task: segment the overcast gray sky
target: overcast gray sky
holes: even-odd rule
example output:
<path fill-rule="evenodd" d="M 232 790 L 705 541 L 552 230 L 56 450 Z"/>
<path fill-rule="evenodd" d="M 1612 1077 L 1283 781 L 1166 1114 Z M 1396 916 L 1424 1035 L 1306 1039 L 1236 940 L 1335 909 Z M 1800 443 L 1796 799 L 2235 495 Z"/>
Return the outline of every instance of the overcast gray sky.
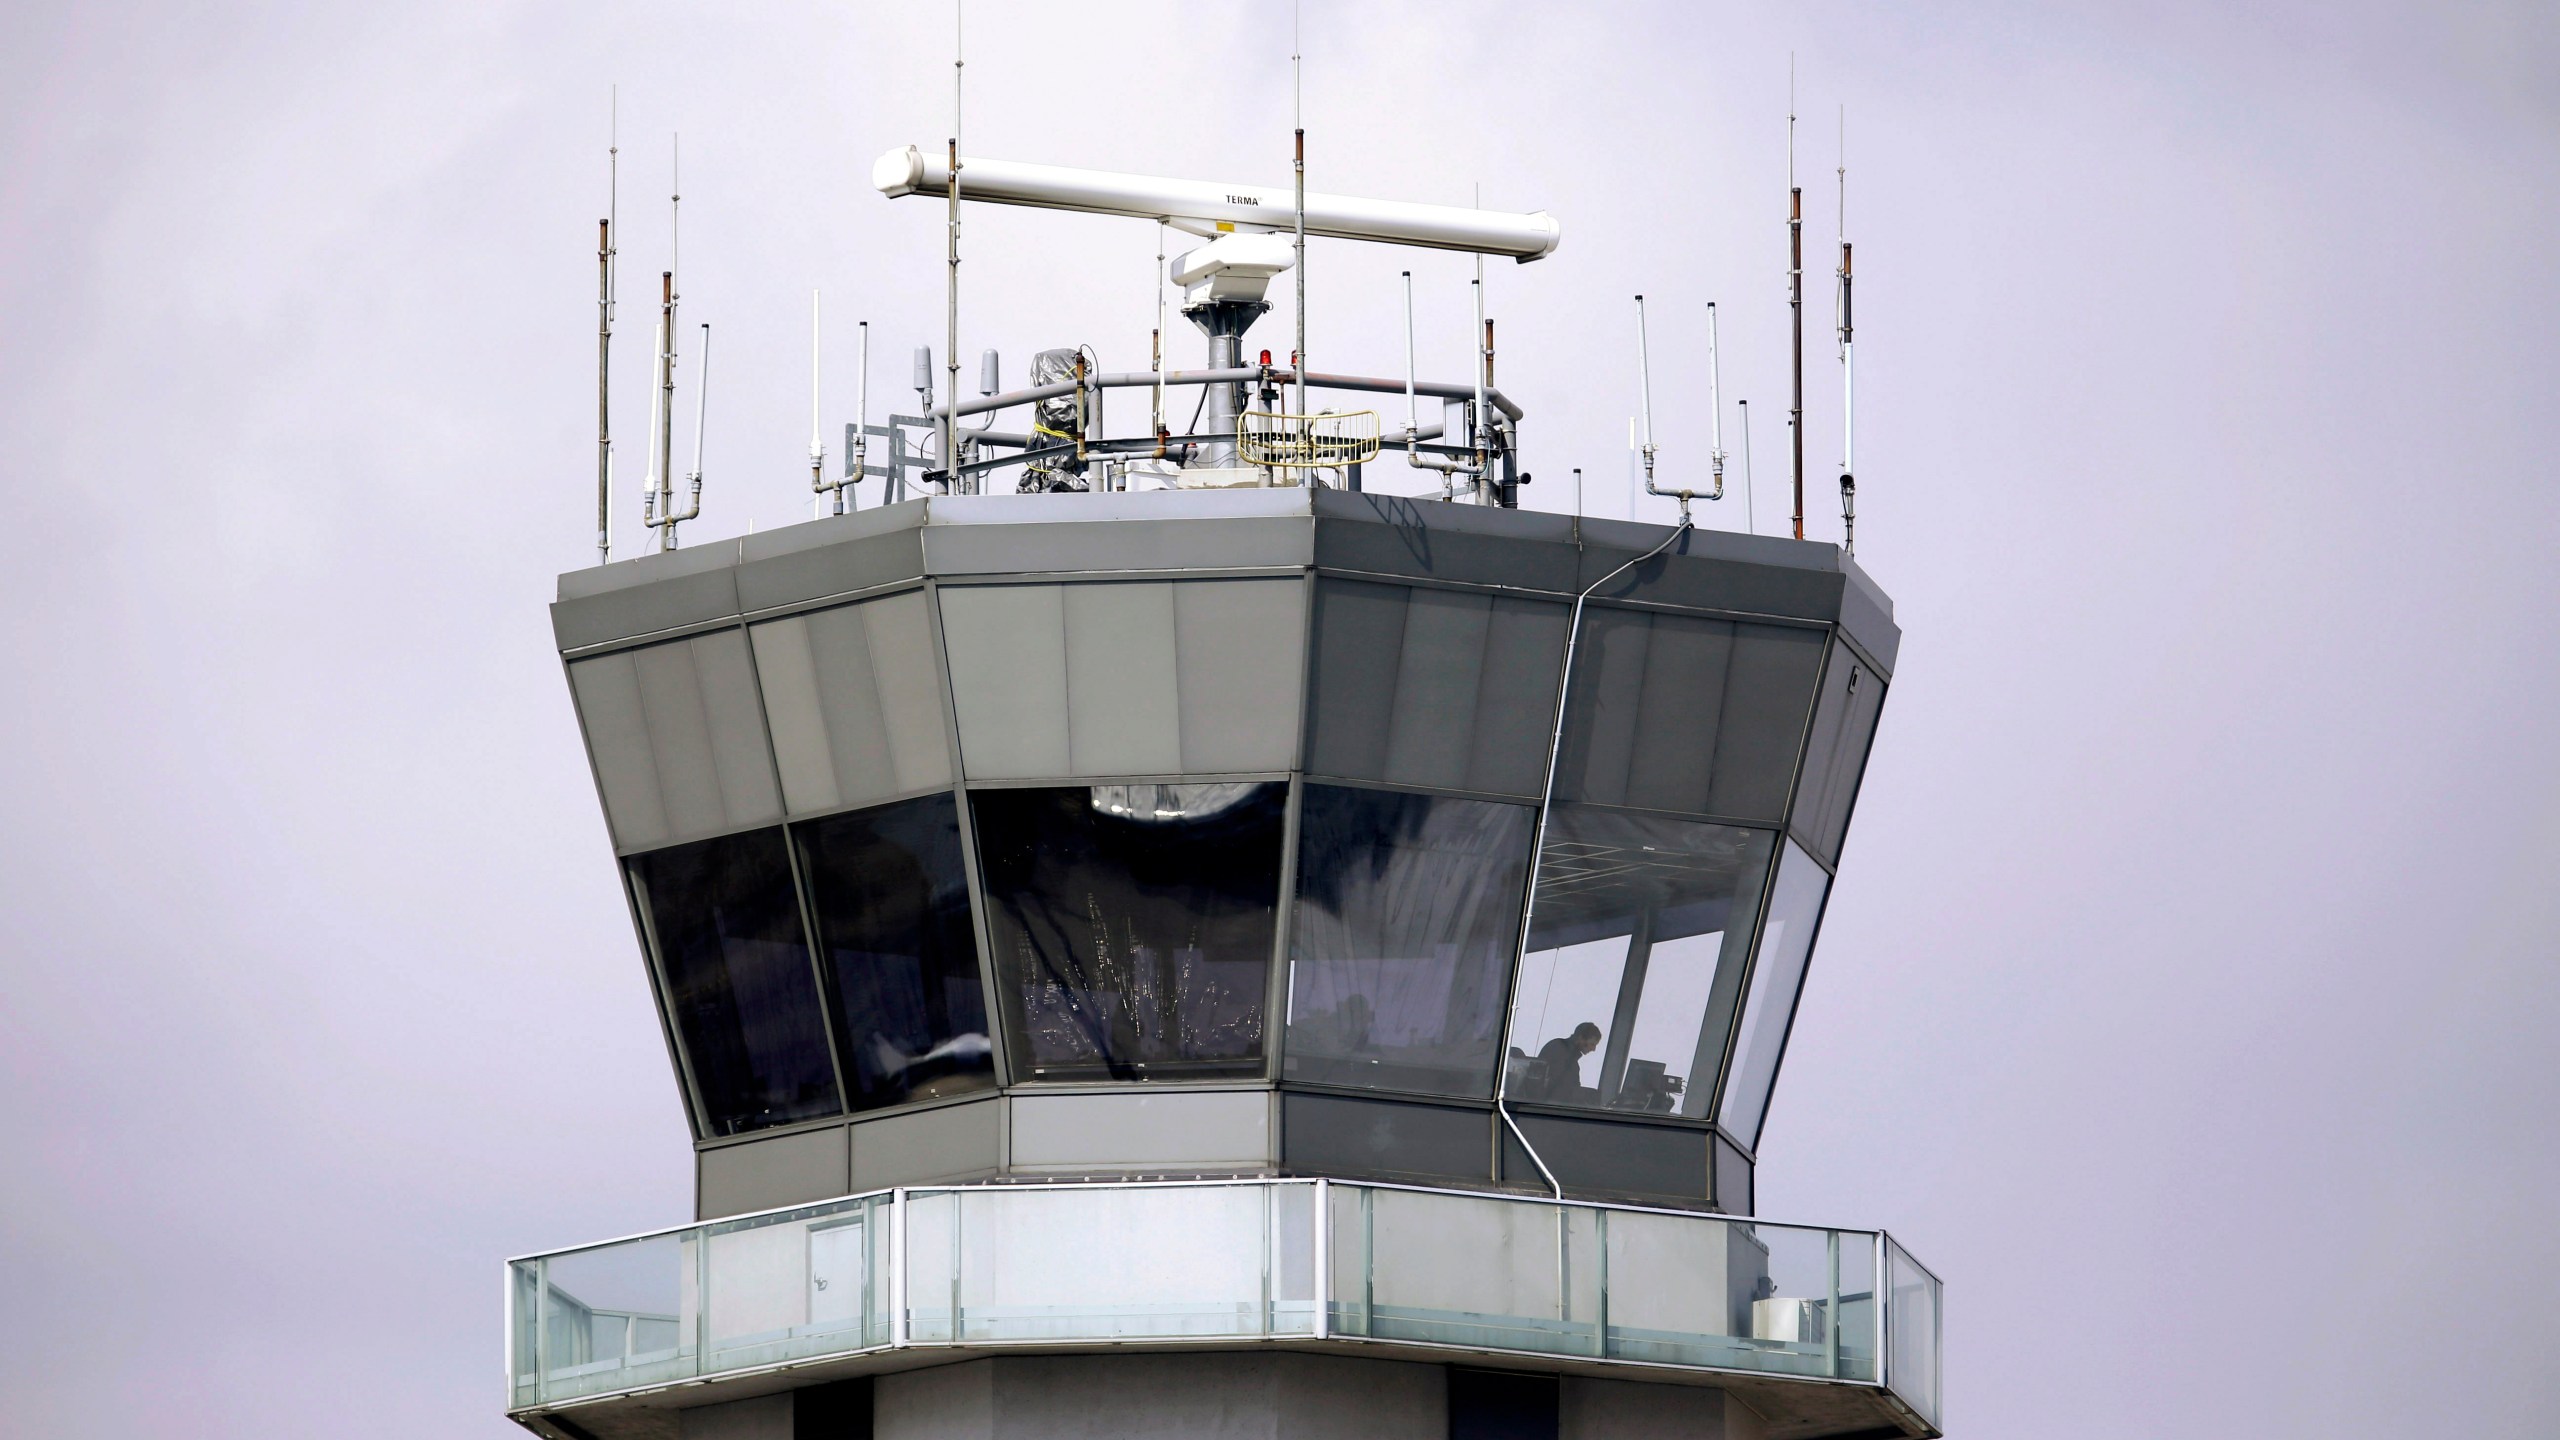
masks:
<path fill-rule="evenodd" d="M 1719 302 L 1727 395 L 1753 400 L 1759 525 L 1783 525 L 1785 75 L 1798 55 L 1810 240 L 1814 474 L 1837 462 L 1827 283 L 1838 107 L 1845 102 L 1861 297 L 1860 558 L 1897 599 L 1907 644 L 1763 1151 L 1764 1215 L 1892 1228 L 1948 1279 L 1946 1405 L 1958 1436 L 2542 1435 L 2558 1429 L 2560 797 L 2552 245 L 2560 209 L 2560 21 L 2549 6 L 1805 7 L 1308 4 L 1306 90 L 1313 188 L 1553 211 L 1566 237 L 1552 260 L 1488 273 L 1538 503 L 1631 513 L 1624 458 L 1635 290 L 1652 296 L 1665 466 L 1702 467 L 1698 319 Z M 621 85 L 625 299 L 664 265 L 667 133 L 684 132 L 686 316 L 718 327 L 701 541 L 805 516 L 807 291 L 829 294 L 830 422 L 850 415 L 853 318 L 873 320 L 880 409 L 900 394 L 907 346 L 940 338 L 939 208 L 870 191 L 872 156 L 949 133 L 945 6 L 18 6 L 0 19 L 0 1430 L 46 1436 L 500 1435 L 499 1258 L 685 1219 L 689 1150 L 543 612 L 555 573 L 590 561 L 593 233 L 603 201 L 606 87 Z M 1214 178 L 1286 176 L 1287 7 L 978 3 L 970 8 L 973 153 Z M 963 349 L 1093 344 L 1111 369 L 1144 364 L 1155 234 L 1144 223 L 994 211 L 972 215 Z M 1401 361 L 1394 271 L 1416 269 L 1426 369 L 1463 369 L 1465 262 L 1320 241 L 1311 260 L 1310 349 L 1320 366 L 1391 374 Z M 618 406 L 639 435 L 649 316 L 625 310 Z M 637 541 L 635 443 L 618 526 Z M 1286 303 L 1255 343 L 1286 350 Z"/>

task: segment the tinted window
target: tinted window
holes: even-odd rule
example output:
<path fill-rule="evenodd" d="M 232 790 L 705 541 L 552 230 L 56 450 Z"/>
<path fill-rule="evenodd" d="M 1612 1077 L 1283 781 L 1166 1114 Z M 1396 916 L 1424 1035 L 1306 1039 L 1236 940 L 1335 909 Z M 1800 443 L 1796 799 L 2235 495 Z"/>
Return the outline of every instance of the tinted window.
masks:
<path fill-rule="evenodd" d="M 1720 1108 L 1720 1122 L 1747 1146 L 1756 1148 L 1826 898 L 1830 876 L 1790 840 L 1771 896 L 1769 917 L 1753 968 L 1730 1080 Z"/>
<path fill-rule="evenodd" d="M 1533 825 L 1528 807 L 1386 791 L 1308 785 L 1303 794 L 1285 1050 L 1286 1077 L 1309 1082 L 1477 1098 L 1490 1096 Z"/>
<path fill-rule="evenodd" d="M 1022 1075 L 1035 1079 L 1189 1077 L 1262 1073 L 1264 1002 L 1273 942 L 1286 786 L 1266 782 L 1192 785 L 1121 785 L 975 792 L 971 795 L 1004 1016 Z"/>
<path fill-rule="evenodd" d="M 955 800 L 946 793 L 796 826 L 817 924 L 823 974 L 835 1000 L 838 1048 L 855 1110 L 976 1090 L 993 1083 L 992 1055 L 962 862 Z"/>
<path fill-rule="evenodd" d="M 693 1073 L 708 1134 L 725 1135 L 836 1113 L 841 1109 L 818 995 L 781 830 L 769 829 L 673 847 L 633 858 L 629 866 L 654 936 L 678 1034 Z"/>
<path fill-rule="evenodd" d="M 1724 1050 L 1754 918 L 1774 839 L 1772 832 L 1562 804 L 1550 816 L 1510 1041 L 1508 1099 L 1704 1118 Z"/>

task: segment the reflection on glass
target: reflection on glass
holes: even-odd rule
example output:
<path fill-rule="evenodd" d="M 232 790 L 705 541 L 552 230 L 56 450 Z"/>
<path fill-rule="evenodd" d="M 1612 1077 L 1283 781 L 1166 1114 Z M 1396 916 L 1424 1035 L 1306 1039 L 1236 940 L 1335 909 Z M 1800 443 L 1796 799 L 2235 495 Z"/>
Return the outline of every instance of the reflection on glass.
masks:
<path fill-rule="evenodd" d="M 1550 815 L 1509 1045 L 1509 1099 L 1705 1118 L 1774 837 L 1767 831 L 1561 804 Z"/>
<path fill-rule="evenodd" d="M 836 1001 L 837 1043 L 855 1111 L 975 1090 L 993 1084 L 992 1059 L 963 869 L 955 800 L 947 793 L 833 817 L 796 828 L 816 918 L 823 973 Z"/>
<path fill-rule="evenodd" d="M 1120 785 L 976 792 L 971 795 L 1005 1020 L 1023 1073 L 1036 1078 L 1150 1078 L 1261 1073 L 1265 997 L 1273 939 L 1286 786 L 1276 782 L 1190 785 Z"/>
<path fill-rule="evenodd" d="M 1307 785 L 1302 797 L 1285 1053 L 1287 1077 L 1302 1081 L 1480 1098 L 1490 1096 L 1510 957 L 1516 941 L 1532 824 L 1527 807 L 1386 791 Z"/>
<path fill-rule="evenodd" d="M 1898 1243 L 1887 1240 L 1888 1330 L 1887 1384 L 1933 1425 L 1941 1420 L 1939 1401 L 1939 1368 L 1940 1287 L 1937 1279 L 1910 1257 Z"/>
<path fill-rule="evenodd" d="M 1787 841 L 1771 896 L 1769 917 L 1753 971 L 1730 1080 L 1720 1110 L 1720 1123 L 1747 1146 L 1756 1147 L 1827 892 L 1829 877 L 1793 840 Z"/>
<path fill-rule="evenodd" d="M 769 829 L 673 847 L 633 858 L 630 871 L 655 940 L 676 1028 L 695 1079 L 708 1133 L 726 1135 L 840 1112 L 839 1095 L 781 830 Z"/>

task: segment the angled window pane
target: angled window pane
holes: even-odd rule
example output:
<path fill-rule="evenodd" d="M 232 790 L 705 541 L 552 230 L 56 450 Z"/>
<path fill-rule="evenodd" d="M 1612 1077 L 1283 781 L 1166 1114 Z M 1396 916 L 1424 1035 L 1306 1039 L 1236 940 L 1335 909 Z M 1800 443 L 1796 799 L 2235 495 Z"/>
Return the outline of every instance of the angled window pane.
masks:
<path fill-rule="evenodd" d="M 1021 1076 L 1034 1079 L 1179 1078 L 1262 1074 L 1264 1009 L 1275 922 L 1286 785 L 1276 782 L 1183 785 L 1127 784 L 975 792 L 971 795 L 1002 1007 Z"/>
<path fill-rule="evenodd" d="M 992 1086 L 993 1064 L 963 868 L 955 799 L 944 793 L 795 826 L 817 922 L 822 972 L 836 1002 L 837 1047 L 845 1066 L 851 1109 L 862 1110 Z"/>
<path fill-rule="evenodd" d="M 1509 1046 L 1508 1097 L 1524 1101 L 1704 1118 L 1738 993 L 1754 915 L 1774 844 L 1772 832 L 1575 805 L 1558 805 L 1550 818 Z"/>
<path fill-rule="evenodd" d="M 1827 894 L 1829 876 L 1794 841 L 1788 841 L 1772 893 L 1768 920 L 1752 975 L 1730 1079 L 1718 1116 L 1723 1126 L 1745 1144 L 1756 1148 Z"/>
<path fill-rule="evenodd" d="M 630 869 L 655 938 L 677 1031 L 694 1074 L 708 1133 L 721 1136 L 838 1113 L 841 1105 L 782 832 L 776 827 L 679 846 L 634 857 Z"/>
<path fill-rule="evenodd" d="M 1288 1079 L 1480 1099 L 1491 1095 L 1511 956 L 1516 943 L 1533 816 L 1526 806 L 1311 784 L 1302 797 L 1285 1053 Z"/>

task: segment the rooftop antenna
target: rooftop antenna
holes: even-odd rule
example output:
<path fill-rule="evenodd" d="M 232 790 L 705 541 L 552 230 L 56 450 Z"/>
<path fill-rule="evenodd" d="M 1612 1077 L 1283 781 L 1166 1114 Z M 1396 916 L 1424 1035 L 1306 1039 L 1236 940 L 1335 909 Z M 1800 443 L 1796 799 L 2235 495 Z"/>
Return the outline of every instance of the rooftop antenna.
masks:
<path fill-rule="evenodd" d="M 1475 470 L 1473 487 L 1479 504 L 1491 503 L 1486 492 L 1492 478 L 1489 459 L 1486 387 L 1490 349 L 1480 353 L 1479 362 L 1475 367 L 1473 406 L 1470 412 L 1470 439 Z M 1477 335 L 1485 334 L 1490 326 L 1485 317 L 1483 258 L 1479 252 L 1474 258 L 1475 273 L 1472 284 Z M 1480 189 L 1478 185 L 1477 200 L 1480 206 Z"/>
<path fill-rule="evenodd" d="M 687 507 L 681 512 L 669 511 L 663 517 L 666 550 L 677 548 L 676 525 L 683 521 L 692 519 L 699 515 L 702 485 L 704 427 L 707 414 L 707 388 L 710 327 L 707 322 L 702 325 L 702 375 L 697 384 L 697 418 L 693 462 L 688 481 L 689 495 Z"/>
<path fill-rule="evenodd" d="M 868 378 L 868 321 L 858 322 L 857 379 L 857 417 L 846 484 L 857 487 L 866 472 L 868 427 L 867 420 Z M 843 490 L 840 486 L 835 497 L 834 513 L 843 514 L 847 508 Z M 858 505 L 858 487 L 855 491 L 855 504 Z M 886 486 L 882 496 L 886 504 Z"/>
<path fill-rule="evenodd" d="M 1711 468 L 1715 499 L 1723 495 L 1726 453 L 1722 439 L 1720 393 L 1720 366 L 1717 330 L 1717 309 L 1714 301 L 1707 302 L 1707 356 L 1709 363 L 1709 404 L 1711 419 Z"/>
<path fill-rule="evenodd" d="M 1753 493 L 1752 478 L 1752 460 L 1748 402 L 1747 398 L 1738 400 L 1744 443 L 1742 454 L 1746 497 L 1746 531 L 1756 534 L 1756 500 Z"/>
<path fill-rule="evenodd" d="M 1802 191 L 1796 183 L 1795 150 L 1795 90 L 1794 57 L 1791 52 L 1788 127 L 1788 173 L 1791 199 L 1789 287 L 1793 336 L 1792 399 L 1789 422 L 1792 448 L 1793 534 L 1798 541 L 1804 538 L 1803 340 L 1802 313 Z"/>
<path fill-rule="evenodd" d="M 1702 495 L 1690 488 L 1664 489 L 1656 485 L 1655 466 L 1656 449 L 1653 433 L 1650 398 L 1649 341 L 1644 296 L 1635 296 L 1639 335 L 1639 364 L 1642 431 L 1640 449 L 1644 493 L 1649 495 L 1675 497 L 1679 503 L 1682 528 L 1691 525 L 1690 503 L 1695 498 L 1719 501 L 1723 494 L 1720 425 L 1715 428 L 1714 489 Z M 1715 407 L 1714 307 L 1709 303 L 1709 352 L 1711 372 L 1710 410 Z"/>
<path fill-rule="evenodd" d="M 1295 126 L 1294 189 L 1296 344 L 1292 357 L 1292 369 L 1295 374 L 1295 410 L 1302 418 L 1307 412 L 1307 372 L 1305 233 L 1305 167 L 1300 42 L 1300 6 L 1293 0 L 1292 39 L 1293 122 Z"/>
<path fill-rule="evenodd" d="M 1157 443 L 1156 454 L 1159 459 L 1164 455 L 1168 434 L 1165 423 L 1165 386 L 1162 338 L 1166 297 L 1165 288 L 1166 276 L 1165 251 L 1169 221 L 1160 218 L 1158 251 L 1156 258 L 1156 324 L 1151 336 L 1151 370 L 1154 376 L 1153 397 L 1153 431 Z"/>
<path fill-rule="evenodd" d="M 812 298 L 811 446 L 813 518 L 823 517 L 827 512 L 819 493 L 829 488 L 823 470 L 825 454 L 821 412 L 821 290 L 813 286 Z"/>
<path fill-rule="evenodd" d="M 1844 528 L 1843 552 L 1854 557 L 1855 484 L 1853 476 L 1854 438 L 1854 353 L 1852 311 L 1852 247 L 1845 235 L 1845 104 L 1840 111 L 1839 206 L 1839 262 L 1837 274 L 1836 321 L 1844 391 L 1842 467 L 1839 480 Z"/>
<path fill-rule="evenodd" d="M 610 561 L 610 514 L 613 447 L 610 426 L 610 350 L 615 299 L 615 258 L 614 229 L 618 211 L 618 85 L 609 91 L 609 165 L 608 216 L 600 223 L 599 260 L 599 322 L 598 457 L 596 543 L 600 565 Z"/>
<path fill-rule="evenodd" d="M 946 347 L 947 384 L 945 388 L 950 404 L 943 418 L 941 442 L 944 493 L 957 493 L 956 410 L 959 395 L 958 320 L 960 272 L 960 208 L 962 193 L 960 147 L 963 113 L 963 38 L 964 0 L 954 0 L 954 116 L 948 156 L 947 258 L 948 266 Z"/>

